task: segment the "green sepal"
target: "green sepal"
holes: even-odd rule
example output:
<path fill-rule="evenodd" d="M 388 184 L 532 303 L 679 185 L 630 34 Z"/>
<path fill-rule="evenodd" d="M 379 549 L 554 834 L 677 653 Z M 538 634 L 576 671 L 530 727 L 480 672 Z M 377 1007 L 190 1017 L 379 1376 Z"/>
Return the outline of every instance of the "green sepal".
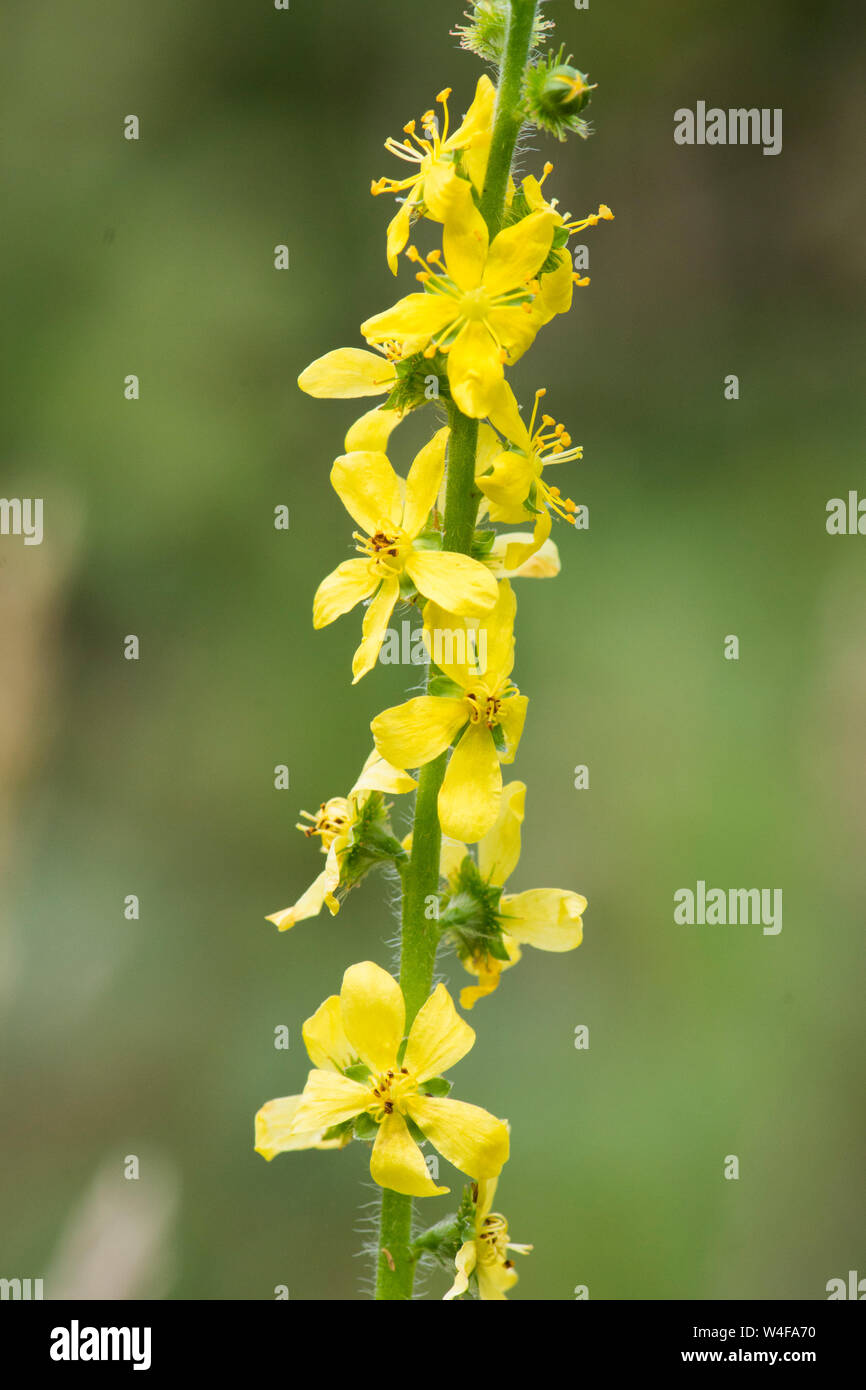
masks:
<path fill-rule="evenodd" d="M 448 698 L 462 698 L 465 693 L 462 687 L 448 676 L 441 674 L 433 677 L 428 684 L 427 693 L 433 696 Z"/>
<path fill-rule="evenodd" d="M 359 1082 L 365 1082 L 369 1080 L 371 1076 L 370 1068 L 365 1064 L 359 1062 L 343 1069 L 343 1075 L 352 1080 Z"/>
<path fill-rule="evenodd" d="M 335 895 L 340 901 L 378 864 L 385 862 L 403 863 L 408 857 L 401 843 L 394 834 L 389 817 L 389 807 L 382 792 L 371 792 L 361 807 L 350 830 L 348 847 L 339 855 L 340 876 Z"/>
<path fill-rule="evenodd" d="M 449 938 L 459 957 L 464 960 L 479 956 L 488 955 L 501 960 L 508 960 L 509 956 L 502 938 L 503 916 L 499 910 L 502 887 L 488 883 L 481 876 L 473 858 L 466 854 L 445 898 L 439 921 L 441 933 Z"/>
<path fill-rule="evenodd" d="M 507 752 L 507 741 L 505 732 L 501 725 L 497 724 L 491 728 L 494 745 L 498 752 L 503 753 Z"/>
<path fill-rule="evenodd" d="M 364 1112 L 357 1116 L 349 1123 L 353 1125 L 355 1138 L 364 1141 L 368 1141 L 375 1140 L 378 1130 L 378 1126 L 375 1120 L 368 1113 Z"/>
<path fill-rule="evenodd" d="M 422 531 L 413 539 L 413 548 L 421 550 L 437 550 L 441 551 L 443 547 L 443 537 L 441 531 L 431 528 Z"/>
<path fill-rule="evenodd" d="M 488 528 L 479 528 L 474 533 L 471 550 L 471 554 L 473 558 L 483 561 L 489 558 L 497 535 L 495 530 Z"/>
<path fill-rule="evenodd" d="M 330 1127 L 323 1134 L 323 1140 L 329 1141 L 343 1138 L 348 1133 L 353 1132 L 354 1122 L 353 1118 Z"/>
<path fill-rule="evenodd" d="M 426 1137 L 411 1117 L 407 1115 L 404 1117 L 409 1133 L 416 1143 L 420 1145 L 426 1142 Z"/>
<path fill-rule="evenodd" d="M 423 1093 L 435 1097 L 445 1097 L 450 1093 L 453 1083 L 446 1078 L 440 1076 L 428 1079 L 423 1084 Z"/>
<path fill-rule="evenodd" d="M 384 408 L 407 412 L 436 401 L 448 404 L 451 399 L 446 360 L 443 354 L 437 353 L 429 358 L 419 351 L 403 361 L 394 362 L 397 380 L 384 404 Z M 431 376 L 437 378 L 437 390 L 435 395 L 427 394 Z"/>

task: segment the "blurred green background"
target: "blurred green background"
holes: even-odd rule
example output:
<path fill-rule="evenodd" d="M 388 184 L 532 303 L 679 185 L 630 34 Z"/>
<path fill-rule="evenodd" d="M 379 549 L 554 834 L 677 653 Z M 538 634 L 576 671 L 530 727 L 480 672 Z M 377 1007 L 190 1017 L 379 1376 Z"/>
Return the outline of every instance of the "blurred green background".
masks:
<path fill-rule="evenodd" d="M 364 1296 L 363 1240 L 373 1198 L 364 1147 L 264 1161 L 252 1152 L 252 1115 L 264 1100 L 300 1089 L 306 1070 L 299 1026 L 358 958 L 392 964 L 392 887 L 370 878 L 340 913 L 278 935 L 262 918 L 293 901 L 320 868 L 314 848 L 293 830 L 299 812 L 349 788 L 369 748 L 368 721 L 418 676 L 387 666 L 349 687 L 358 614 L 315 635 L 309 609 L 318 580 L 348 553 L 350 527 L 327 477 L 356 406 L 309 400 L 294 385 L 301 367 L 333 346 L 360 343 L 357 324 L 398 296 L 383 254 L 388 201 L 369 198 L 369 179 L 397 170 L 381 146 L 448 83 L 459 115 L 481 68 L 449 38 L 462 2 L 293 0 L 289 12 L 223 0 L 51 0 L 7 10 L 2 58 L 4 379 L 2 495 L 45 498 L 45 544 L 0 539 L 0 999 L 3 1045 L 0 1276 L 46 1277 L 46 1294 L 266 1299 L 283 1283 L 295 1299 Z M 866 660 L 866 539 L 825 534 L 826 501 L 866 485 L 860 438 L 861 172 L 862 50 L 856 9 L 783 0 L 593 4 L 583 13 L 564 0 L 547 6 L 561 39 L 596 82 L 590 142 L 528 141 L 523 168 L 555 160 L 551 189 L 577 215 L 609 202 L 617 220 L 586 233 L 592 281 L 512 374 L 520 400 L 545 383 L 548 407 L 586 448 L 567 490 L 591 510 L 588 532 L 559 531 L 563 576 L 519 587 L 517 680 L 532 702 L 515 773 L 529 784 L 524 856 L 510 887 L 571 886 L 589 897 L 584 946 L 564 958 L 531 952 L 472 1016 L 479 1042 L 455 1074 L 456 1093 L 511 1119 L 514 1147 L 497 1196 L 516 1240 L 535 1243 L 513 1297 L 568 1300 L 582 1283 L 593 1298 L 824 1298 L 826 1281 L 863 1264 L 860 1114 Z M 784 108 L 784 149 L 675 147 L 673 111 L 697 102 Z M 674 926 L 673 892 L 702 878 L 715 887 L 782 887 L 785 928 Z M 418 434 L 397 434 L 392 458 L 404 470 Z M 291 270 L 273 270 L 275 244 L 290 246 Z M 141 400 L 123 399 L 126 374 L 140 375 Z M 140 636 L 140 662 L 122 659 L 128 633 Z M 291 790 L 273 790 L 277 763 L 290 766 Z M 122 138 L 126 114 L 140 116 L 140 141 Z M 289 533 L 272 528 L 279 503 L 292 509 Z M 590 766 L 590 790 L 573 790 L 575 765 Z M 124 897 L 140 895 L 140 921 L 124 920 Z M 726 374 L 740 376 L 740 401 L 723 399 Z M 728 633 L 740 636 L 740 661 L 722 659 Z M 441 968 L 456 990 L 466 979 L 452 958 Z M 125 1156 L 140 1157 L 139 1182 L 123 1179 Z M 740 1181 L 722 1177 L 727 1154 L 740 1157 Z M 291 1050 L 274 1050 L 277 1025 L 291 1028 Z M 590 1050 L 573 1047 L 578 1024 L 590 1026 Z"/>

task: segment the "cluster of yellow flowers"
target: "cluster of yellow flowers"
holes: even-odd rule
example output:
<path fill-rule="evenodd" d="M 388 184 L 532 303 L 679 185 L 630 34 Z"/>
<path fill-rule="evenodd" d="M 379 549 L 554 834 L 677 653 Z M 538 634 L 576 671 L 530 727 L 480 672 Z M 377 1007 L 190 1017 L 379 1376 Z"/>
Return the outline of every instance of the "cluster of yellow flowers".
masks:
<path fill-rule="evenodd" d="M 374 181 L 372 192 L 402 195 L 387 232 L 387 263 L 396 275 L 402 253 L 416 267 L 420 288 L 360 325 L 369 349 L 341 348 L 312 363 L 298 379 L 303 390 L 318 397 L 387 397 L 353 424 L 331 472 L 332 485 L 355 524 L 356 556 L 344 561 L 320 583 L 312 609 L 317 629 L 364 603 L 361 639 L 351 666 L 355 683 L 375 667 L 395 604 L 420 610 L 430 670 L 427 692 L 381 713 L 371 722 L 373 749 L 349 794 L 328 799 L 299 829 L 320 839 L 326 867 L 293 905 L 269 918 L 282 932 L 327 907 L 335 914 L 348 891 L 377 863 L 407 864 L 413 840 L 393 835 L 387 797 L 413 791 L 416 772 L 450 751 L 437 796 L 441 836 L 439 930 L 477 983 L 463 989 L 459 1003 L 466 1011 L 497 988 L 501 973 L 519 961 L 521 945 L 562 953 L 580 945 L 586 900 L 577 892 L 544 888 L 512 893 L 505 888 L 519 861 L 526 786 L 517 780 L 503 785 L 502 766 L 515 760 L 529 702 L 513 682 L 516 599 L 511 579 L 555 576 L 559 554 L 550 536 L 554 516 L 572 523 L 579 508 L 545 477 L 547 467 L 581 458 L 564 426 L 540 411 L 541 389 L 526 424 L 505 373 L 553 317 L 568 312 L 577 282 L 567 245 L 570 235 L 613 215 L 605 205 L 583 220 L 565 216 L 543 190 L 552 166 L 508 186 L 502 231 L 491 237 L 479 208 L 494 127 L 496 88 L 483 76 L 462 124 L 451 130 L 448 88 L 438 95 L 441 115 L 428 111 L 385 148 L 412 167 L 406 178 Z M 446 1299 L 474 1291 L 483 1299 L 502 1299 L 517 1277 L 509 1252 L 530 1249 L 510 1243 L 505 1219 L 491 1210 L 496 1183 L 509 1151 L 509 1125 L 482 1108 L 449 1098 L 443 1074 L 469 1051 L 476 1038 L 443 984 L 436 984 L 408 1027 L 405 993 L 390 973 L 368 960 L 346 969 L 341 988 L 304 1024 L 303 1037 L 313 1065 L 301 1094 L 270 1101 L 256 1116 L 256 1149 L 268 1159 L 294 1149 L 343 1147 L 355 1138 L 372 1141 L 370 1174 L 384 1189 L 418 1198 L 448 1192 L 433 1180 L 419 1144 L 427 1141 L 473 1181 L 452 1252 L 456 1279 Z M 443 506 L 451 436 L 457 414 L 477 422 L 475 535 L 470 554 L 444 548 Z M 391 435 L 405 415 L 431 401 L 447 407 L 448 417 L 401 478 L 386 455 Z M 423 255 L 410 242 L 417 228 L 439 224 L 442 246 Z M 496 534 L 495 525 L 524 527 Z"/>

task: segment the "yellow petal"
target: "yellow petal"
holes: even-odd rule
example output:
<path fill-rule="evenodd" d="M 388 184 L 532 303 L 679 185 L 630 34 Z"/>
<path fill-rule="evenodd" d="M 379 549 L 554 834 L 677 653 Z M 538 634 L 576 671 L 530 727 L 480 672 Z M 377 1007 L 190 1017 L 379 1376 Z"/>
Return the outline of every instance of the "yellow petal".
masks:
<path fill-rule="evenodd" d="M 405 568 L 420 593 L 452 614 L 480 615 L 492 609 L 498 596 L 497 582 L 489 569 L 479 561 L 457 552 L 426 550 L 413 550 L 407 558 Z"/>
<path fill-rule="evenodd" d="M 484 288 L 492 295 L 499 295 L 524 284 L 535 276 L 549 254 L 556 224 L 555 216 L 548 212 L 536 212 L 519 222 L 501 231 L 491 244 L 483 279 Z"/>
<path fill-rule="evenodd" d="M 533 343 L 540 327 L 537 317 L 533 317 L 531 307 L 527 306 L 508 307 L 491 309 L 487 317 L 487 322 L 490 330 L 507 351 L 510 364 L 516 362 Z M 493 396 L 491 403 L 496 400 Z"/>
<path fill-rule="evenodd" d="M 387 229 L 386 246 L 387 262 L 393 274 L 397 275 L 399 266 L 398 259 L 400 253 L 405 247 L 409 239 L 411 227 L 410 202 L 408 196 L 399 206 Z"/>
<path fill-rule="evenodd" d="M 377 1073 L 396 1067 L 397 1052 L 404 1035 L 405 1021 L 405 1002 L 399 984 L 389 973 L 373 962 L 366 961 L 346 969 L 340 995 L 343 1026 L 347 1037 L 362 1061 Z"/>
<path fill-rule="evenodd" d="M 446 1159 L 463 1172 L 476 1179 L 497 1177 L 509 1155 L 509 1134 L 507 1125 L 482 1108 L 448 1098 L 437 1098 L 418 1095 L 407 1098 L 406 1110 L 428 1139 Z"/>
<path fill-rule="evenodd" d="M 467 1290 L 469 1285 L 469 1277 L 475 1268 L 477 1258 L 475 1240 L 469 1240 L 460 1247 L 455 1258 L 456 1276 L 454 1283 L 447 1293 L 443 1297 L 443 1301 L 449 1301 L 459 1296 Z"/>
<path fill-rule="evenodd" d="M 403 1116 L 395 1110 L 389 1115 L 385 1115 L 379 1127 L 371 1156 L 370 1171 L 374 1181 L 383 1187 L 409 1196 L 434 1196 L 446 1193 L 451 1189 L 437 1186 L 430 1177 L 422 1152 L 410 1134 Z"/>
<path fill-rule="evenodd" d="M 365 1111 L 372 1096 L 369 1088 L 340 1074 L 325 1070 L 313 1070 L 309 1074 L 290 1132 L 301 1134 L 320 1129 L 324 1130 L 351 1118 Z"/>
<path fill-rule="evenodd" d="M 455 319 L 455 301 L 439 294 L 414 293 L 401 300 L 390 309 L 367 320 L 361 326 L 362 335 L 371 342 L 401 341 L 408 337 L 417 337 L 426 340 L 438 333 Z"/>
<path fill-rule="evenodd" d="M 498 389 L 504 376 L 504 369 L 496 343 L 482 322 L 474 321 L 468 323 L 462 328 L 448 352 L 447 363 L 449 381 L 455 402 L 462 413 L 474 418 L 483 418 L 489 415 L 491 407 L 495 408 Z"/>
<path fill-rule="evenodd" d="M 411 467 L 406 482 L 406 497 L 402 526 L 407 535 L 413 538 L 421 531 L 436 500 L 444 473 L 446 449 L 450 430 L 446 426 L 436 432 L 431 440 L 420 450 Z"/>
<path fill-rule="evenodd" d="M 255 1151 L 269 1161 L 279 1153 L 313 1148 L 326 1149 L 344 1147 L 350 1136 L 323 1141 L 324 1129 L 297 1134 L 294 1129 L 295 1119 L 302 1097 L 296 1095 L 273 1100 L 265 1104 L 255 1115 Z"/>
<path fill-rule="evenodd" d="M 583 933 L 581 914 L 586 910 L 587 901 L 581 894 L 558 889 L 535 889 L 513 895 L 502 895 L 501 910 L 506 919 L 505 927 L 509 935 L 516 941 L 550 952 L 564 952 L 574 949 L 581 944 Z"/>
<path fill-rule="evenodd" d="M 516 597 L 507 580 L 499 584 L 499 592 L 496 608 L 483 620 L 487 633 L 487 680 L 495 685 L 510 676 L 514 662 L 514 637 L 513 630 L 516 611 Z"/>
<path fill-rule="evenodd" d="M 379 592 L 367 608 L 362 625 L 362 641 L 355 653 L 353 660 L 353 685 L 375 666 L 393 609 L 399 597 L 399 577 L 395 576 L 385 580 L 382 584 Z"/>
<path fill-rule="evenodd" d="M 503 886 L 519 861 L 521 849 L 521 828 L 525 813 L 526 785 L 519 781 L 513 781 L 503 787 L 497 820 L 478 845 L 478 866 L 481 876 L 496 886 Z"/>
<path fill-rule="evenodd" d="M 443 835 L 441 843 L 440 862 L 440 869 L 441 877 L 447 880 L 453 881 L 457 874 L 467 854 L 467 847 L 463 842 Z"/>
<path fill-rule="evenodd" d="M 295 904 L 289 908 L 268 916 L 265 920 L 272 923 L 282 932 L 288 930 L 298 922 L 318 915 L 324 904 L 326 888 L 326 875 L 323 871 Z"/>
<path fill-rule="evenodd" d="M 394 767 L 383 759 L 374 748 L 365 762 L 360 776 L 352 789 L 353 792 L 370 791 L 399 794 L 413 790 L 417 785 L 416 781 L 405 772 Z"/>
<path fill-rule="evenodd" d="M 492 425 L 512 443 L 528 453 L 531 447 L 531 439 L 528 431 L 521 418 L 518 405 L 511 387 L 504 379 L 493 395 L 489 417 Z"/>
<path fill-rule="evenodd" d="M 494 461 L 502 451 L 502 445 L 496 432 L 489 425 L 483 424 L 479 426 L 478 441 L 476 452 L 476 462 L 475 477 L 479 478 L 488 472 Z"/>
<path fill-rule="evenodd" d="M 386 452 L 390 436 L 403 417 L 403 412 L 379 406 L 365 413 L 351 426 L 345 438 L 344 445 L 345 453 L 360 452 Z"/>
<path fill-rule="evenodd" d="M 358 1061 L 358 1055 L 346 1036 L 342 1021 L 340 995 L 334 995 L 326 999 L 317 1012 L 303 1023 L 302 1035 L 309 1056 L 315 1067 L 321 1070 L 341 1072 Z"/>
<path fill-rule="evenodd" d="M 449 276 L 465 293 L 477 289 L 481 283 L 488 252 L 489 236 L 486 224 L 474 202 L 471 182 L 455 177 L 448 186 L 448 205 L 442 209 L 443 233 L 443 251 Z"/>
<path fill-rule="evenodd" d="M 509 764 L 513 762 L 521 739 L 528 705 L 528 697 L 518 695 L 505 700 L 500 709 L 499 717 L 506 744 L 506 751 L 499 754 L 502 763 Z"/>
<path fill-rule="evenodd" d="M 462 736 L 450 760 L 438 798 L 438 812 L 443 833 L 471 844 L 477 842 L 491 827 L 497 817 L 502 783 L 500 764 L 490 730 L 483 724 L 470 724 Z"/>
<path fill-rule="evenodd" d="M 561 255 L 556 268 L 541 277 L 539 293 L 533 305 L 533 315 L 542 327 L 556 315 L 568 312 L 573 301 L 574 283 L 572 262 L 567 252 Z"/>
<path fill-rule="evenodd" d="M 385 453 L 363 451 L 339 456 L 334 463 L 331 472 L 332 485 L 352 518 L 370 535 L 374 535 L 380 523 L 386 522 L 398 527 L 401 520 L 403 507 L 400 482 Z"/>
<path fill-rule="evenodd" d="M 444 149 L 448 151 L 462 149 L 470 143 L 474 146 L 479 139 L 486 139 L 489 145 L 493 124 L 496 96 L 496 87 L 485 73 L 478 80 L 473 100 L 461 124 L 444 144 Z"/>
<path fill-rule="evenodd" d="M 439 983 L 419 1011 L 410 1030 L 403 1064 L 420 1083 L 439 1075 L 462 1059 L 475 1043 L 475 1032 L 458 1014 L 450 995 L 444 985 Z"/>
<path fill-rule="evenodd" d="M 343 562 L 324 579 L 317 590 L 313 605 L 313 624 L 316 629 L 323 628 L 367 598 L 379 586 L 380 578 L 367 559 L 358 557 Z"/>
<path fill-rule="evenodd" d="M 356 348 L 345 348 L 333 351 L 313 362 L 299 375 L 298 384 L 306 393 L 318 398 L 352 398 L 384 394 L 392 389 L 398 378 L 394 366 L 379 354 Z"/>
<path fill-rule="evenodd" d="M 480 1263 L 477 1270 L 478 1278 L 479 1294 L 481 1301 L 506 1301 L 506 1292 L 518 1282 L 518 1276 L 515 1269 L 506 1269 L 504 1262 L 498 1261 L 490 1264 Z"/>
<path fill-rule="evenodd" d="M 372 721 L 371 728 L 378 752 L 389 762 L 399 768 L 420 767 L 435 758 L 448 747 L 467 718 L 467 708 L 463 700 L 426 696 L 421 696 L 383 712 Z"/>
<path fill-rule="evenodd" d="M 479 634 L 481 626 L 479 617 L 455 614 L 432 601 L 425 604 L 423 633 L 425 646 L 432 662 L 450 678 L 465 689 L 471 689 L 473 680 L 486 669 L 486 649 Z M 468 706 L 463 718 L 468 717 Z"/>

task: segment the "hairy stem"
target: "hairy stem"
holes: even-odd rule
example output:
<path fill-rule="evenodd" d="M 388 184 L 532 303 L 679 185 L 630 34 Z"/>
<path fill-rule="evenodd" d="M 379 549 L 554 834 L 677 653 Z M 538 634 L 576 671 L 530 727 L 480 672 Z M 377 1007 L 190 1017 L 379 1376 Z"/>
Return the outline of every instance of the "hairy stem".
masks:
<path fill-rule="evenodd" d="M 403 869 L 402 931 L 400 981 L 406 1000 L 407 1029 L 431 991 L 439 936 L 438 922 L 427 914 L 428 901 L 438 893 L 441 840 L 437 801 L 447 765 L 447 752 L 420 769 L 416 797 L 411 858 Z M 506 49 L 497 97 L 493 136 L 481 206 L 492 239 L 502 227 L 509 173 L 522 122 L 521 103 L 524 73 L 529 54 L 538 0 L 511 0 Z M 479 422 L 462 414 L 451 405 L 443 548 L 466 554 L 471 552 L 479 500 L 474 481 Z M 377 1300 L 409 1300 L 412 1296 L 416 1264 L 410 1252 L 413 1198 L 384 1189 L 382 1199 L 376 1278 Z"/>

